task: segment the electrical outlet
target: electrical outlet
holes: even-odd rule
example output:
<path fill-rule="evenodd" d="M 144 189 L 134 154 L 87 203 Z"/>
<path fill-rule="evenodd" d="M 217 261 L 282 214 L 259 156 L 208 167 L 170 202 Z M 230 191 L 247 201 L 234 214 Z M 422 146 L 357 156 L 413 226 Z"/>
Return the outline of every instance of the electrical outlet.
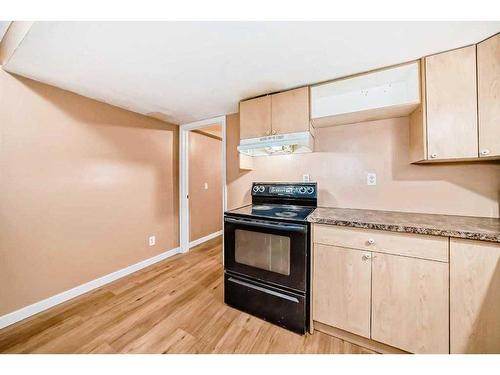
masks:
<path fill-rule="evenodd" d="M 310 175 L 308 174 L 303 174 L 302 179 L 303 177 L 303 182 L 310 182 Z"/>
<path fill-rule="evenodd" d="M 156 237 L 154 236 L 150 236 L 149 239 L 149 246 L 154 246 L 156 243 Z"/>
<path fill-rule="evenodd" d="M 376 175 L 376 173 L 367 173 L 367 185 L 369 185 L 373 186 L 377 184 Z"/>

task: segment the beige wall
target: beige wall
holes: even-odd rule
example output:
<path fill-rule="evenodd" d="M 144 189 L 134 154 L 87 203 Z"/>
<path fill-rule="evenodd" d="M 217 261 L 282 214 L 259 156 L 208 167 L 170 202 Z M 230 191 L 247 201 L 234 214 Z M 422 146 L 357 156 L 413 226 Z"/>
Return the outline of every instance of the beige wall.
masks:
<path fill-rule="evenodd" d="M 227 145 L 228 209 L 250 203 L 250 187 L 252 181 L 301 181 L 302 175 L 308 173 L 313 181 L 317 181 L 319 190 L 318 205 L 325 206 L 435 213 L 477 216 L 499 217 L 500 162 L 434 164 L 430 165 L 410 165 L 408 159 L 409 135 L 408 117 L 318 129 L 316 137 L 316 153 L 253 158 L 254 170 L 247 172 L 239 170 L 236 147 L 239 136 L 238 115 L 229 115 L 227 119 Z M 377 172 L 377 186 L 366 186 L 366 172 Z"/>
<path fill-rule="evenodd" d="M 178 130 L 175 126 L 79 96 L 53 87 L 10 75 L 0 70 L 0 315 L 4 314 L 178 246 Z M 148 235 L 156 235 L 156 246 L 148 247 Z"/>
<path fill-rule="evenodd" d="M 222 229 L 222 141 L 199 133 L 190 132 L 189 137 L 189 197 L 190 241 L 209 235 Z M 203 188 L 206 182 L 208 185 L 208 189 Z"/>

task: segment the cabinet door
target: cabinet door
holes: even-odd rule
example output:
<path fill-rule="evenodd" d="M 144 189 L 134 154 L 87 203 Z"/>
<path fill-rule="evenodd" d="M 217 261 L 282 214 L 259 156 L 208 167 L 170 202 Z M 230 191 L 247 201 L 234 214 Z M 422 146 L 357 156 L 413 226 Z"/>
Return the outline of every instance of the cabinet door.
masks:
<path fill-rule="evenodd" d="M 451 353 L 500 353 L 500 244 L 478 241 L 451 239 L 450 246 L 450 347 Z"/>
<path fill-rule="evenodd" d="M 368 338 L 370 337 L 370 304 L 371 270 L 370 252 L 317 244 L 314 244 L 313 296 L 313 319 L 322 323 L 342 329 Z"/>
<path fill-rule="evenodd" d="M 271 134 L 271 96 L 265 96 L 245 101 L 240 103 L 240 139 L 245 139 L 261 137 Z"/>
<path fill-rule="evenodd" d="M 500 33 L 494 36 L 477 45 L 478 93 L 479 141 L 479 156 L 482 157 L 500 156 Z"/>
<path fill-rule="evenodd" d="M 307 87 L 300 88 L 272 95 L 271 97 L 272 105 L 272 134 L 284 134 L 289 133 L 309 131 L 310 118 L 309 111 L 309 88 Z"/>
<path fill-rule="evenodd" d="M 475 46 L 471 46 L 427 57 L 426 62 L 426 92 L 427 116 L 428 159 L 432 160 L 470 158 L 478 158 L 477 94 L 476 77 L 476 53 Z"/>
<path fill-rule="evenodd" d="M 384 254 L 376 254 L 372 262 L 372 339 L 413 353 L 449 353 L 449 297 L 448 263 Z"/>

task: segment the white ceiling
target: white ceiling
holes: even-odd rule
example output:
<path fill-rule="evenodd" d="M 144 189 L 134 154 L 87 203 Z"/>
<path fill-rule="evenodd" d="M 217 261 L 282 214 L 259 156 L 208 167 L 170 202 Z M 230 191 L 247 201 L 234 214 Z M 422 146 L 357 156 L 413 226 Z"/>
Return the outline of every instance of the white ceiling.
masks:
<path fill-rule="evenodd" d="M 1 21 L 0 19 L 0 43 L 2 39 L 10 24 L 10 21 Z"/>
<path fill-rule="evenodd" d="M 154 114 L 174 123 L 184 123 L 237 111 L 240 99 L 334 78 L 415 59 L 425 55 L 474 43 L 500 30 L 500 22 L 448 22 L 36 22 L 4 68 L 9 71 L 144 114 Z"/>

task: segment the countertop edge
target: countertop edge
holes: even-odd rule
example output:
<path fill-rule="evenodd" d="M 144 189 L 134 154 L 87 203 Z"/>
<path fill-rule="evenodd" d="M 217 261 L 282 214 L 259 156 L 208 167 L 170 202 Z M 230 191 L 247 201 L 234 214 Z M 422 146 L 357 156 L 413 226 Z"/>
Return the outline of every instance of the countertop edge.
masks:
<path fill-rule="evenodd" d="M 307 221 L 313 224 L 319 224 L 366 229 L 370 229 L 394 232 L 403 233 L 408 233 L 426 235 L 431 235 L 445 237 L 474 240 L 500 243 L 500 235 L 476 232 L 464 231 L 453 231 L 430 227 L 403 226 L 399 225 L 379 223 L 371 223 L 333 219 L 308 217 Z"/>

